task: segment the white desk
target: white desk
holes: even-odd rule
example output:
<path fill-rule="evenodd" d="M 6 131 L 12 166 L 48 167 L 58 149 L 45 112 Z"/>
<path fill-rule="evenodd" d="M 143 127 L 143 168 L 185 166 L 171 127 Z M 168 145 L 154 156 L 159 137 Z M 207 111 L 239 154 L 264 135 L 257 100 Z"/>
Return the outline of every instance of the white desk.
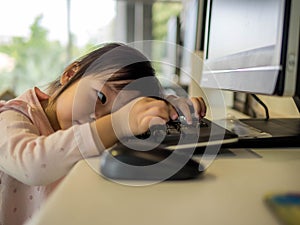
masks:
<path fill-rule="evenodd" d="M 263 202 L 263 198 L 266 193 L 281 191 L 300 191 L 300 148 L 296 149 L 277 149 L 273 150 L 257 149 L 252 151 L 244 150 L 233 150 L 233 154 L 219 156 L 209 167 L 203 176 L 199 179 L 187 181 L 165 182 L 149 186 L 135 187 L 121 185 L 104 179 L 100 176 L 84 161 L 78 163 L 29 224 L 34 225 L 55 225 L 68 224 L 77 225 L 110 224 L 117 225 L 121 224 L 158 225 L 162 224 L 179 225 L 187 224 L 192 225 L 213 225 L 217 224 L 228 225 L 274 225 L 279 223 Z M 97 165 L 99 159 L 92 159 L 91 162 Z"/>

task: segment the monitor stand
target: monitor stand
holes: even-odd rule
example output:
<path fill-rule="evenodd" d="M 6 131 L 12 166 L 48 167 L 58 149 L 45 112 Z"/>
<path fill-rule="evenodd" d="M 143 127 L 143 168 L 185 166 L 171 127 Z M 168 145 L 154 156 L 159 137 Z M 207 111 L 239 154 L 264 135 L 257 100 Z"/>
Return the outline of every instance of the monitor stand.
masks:
<path fill-rule="evenodd" d="M 300 118 L 282 118 L 260 119 L 254 118 L 252 119 L 242 119 L 235 121 L 234 125 L 231 130 L 239 136 L 239 141 L 231 147 L 249 147 L 253 148 L 257 147 L 261 148 L 262 147 L 270 148 L 279 147 L 300 147 Z"/>

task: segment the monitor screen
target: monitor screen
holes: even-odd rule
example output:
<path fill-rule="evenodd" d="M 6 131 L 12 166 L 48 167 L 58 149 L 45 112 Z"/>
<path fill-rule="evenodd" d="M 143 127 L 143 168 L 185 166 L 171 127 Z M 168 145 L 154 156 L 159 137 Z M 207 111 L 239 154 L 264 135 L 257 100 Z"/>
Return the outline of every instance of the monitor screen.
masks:
<path fill-rule="evenodd" d="M 296 92 L 297 74 L 299 77 L 299 62 L 298 58 L 299 46 L 299 0 L 209 0 L 207 6 L 206 28 L 205 33 L 204 56 L 204 62 L 201 81 L 201 86 L 229 90 L 259 94 L 276 95 L 294 96 Z"/>

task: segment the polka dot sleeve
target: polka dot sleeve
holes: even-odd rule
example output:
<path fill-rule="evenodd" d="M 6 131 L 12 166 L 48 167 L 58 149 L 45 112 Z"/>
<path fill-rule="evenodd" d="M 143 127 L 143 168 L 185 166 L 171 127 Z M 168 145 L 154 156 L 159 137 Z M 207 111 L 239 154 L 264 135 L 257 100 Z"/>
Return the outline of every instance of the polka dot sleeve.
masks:
<path fill-rule="evenodd" d="M 91 128 L 89 124 L 76 125 L 66 130 L 61 130 L 47 136 L 40 135 L 38 130 L 27 117 L 20 113 L 12 110 L 9 110 L 4 112 L 0 113 L 0 134 L 2 135 L 0 139 L 0 169 L 7 174 L 24 183 L 30 185 L 46 185 L 66 175 L 67 173 L 76 162 L 84 158 L 98 155 L 101 151 L 95 142 L 93 137 Z"/>

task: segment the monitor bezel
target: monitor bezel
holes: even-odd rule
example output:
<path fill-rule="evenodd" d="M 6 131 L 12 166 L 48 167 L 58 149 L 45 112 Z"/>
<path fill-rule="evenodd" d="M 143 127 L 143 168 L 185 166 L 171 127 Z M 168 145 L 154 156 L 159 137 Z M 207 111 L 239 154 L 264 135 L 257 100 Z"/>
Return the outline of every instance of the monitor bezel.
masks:
<path fill-rule="evenodd" d="M 213 0 L 208 0 L 207 5 L 207 11 L 206 24 L 205 28 L 203 69 L 200 83 L 202 87 L 212 88 L 258 94 L 285 96 L 295 96 L 300 90 L 296 90 L 299 79 L 299 20 L 300 22 L 298 9 L 300 4 L 298 0 L 286 0 L 284 3 L 283 27 L 280 57 L 280 66 L 276 67 L 268 67 L 268 66 L 249 68 L 241 68 L 229 70 L 213 69 L 210 65 L 217 64 L 220 59 L 212 60 L 208 60 L 208 49 L 210 45 L 209 37 L 211 16 L 211 7 Z M 251 82 L 262 78 L 262 76 L 266 76 L 265 80 L 262 80 L 261 85 L 251 86 Z M 245 78 L 245 74 L 250 74 L 252 75 L 247 77 L 248 81 Z M 230 56 L 224 62 L 231 60 Z M 243 85 L 239 86 L 234 86 L 238 83 Z M 229 79 L 228 75 L 233 76 Z"/>

